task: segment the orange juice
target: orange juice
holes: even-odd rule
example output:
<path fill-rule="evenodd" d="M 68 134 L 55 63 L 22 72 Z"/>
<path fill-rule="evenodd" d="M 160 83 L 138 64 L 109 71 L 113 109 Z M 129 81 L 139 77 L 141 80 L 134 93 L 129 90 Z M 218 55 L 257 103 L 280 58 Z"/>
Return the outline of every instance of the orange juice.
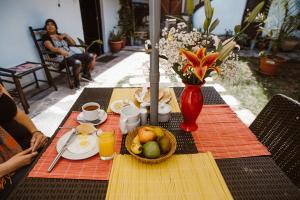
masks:
<path fill-rule="evenodd" d="M 99 154 L 101 159 L 104 160 L 108 160 L 113 158 L 115 151 L 114 147 L 115 145 L 115 139 L 114 132 L 112 131 L 105 131 L 101 133 L 98 138 L 99 140 Z"/>

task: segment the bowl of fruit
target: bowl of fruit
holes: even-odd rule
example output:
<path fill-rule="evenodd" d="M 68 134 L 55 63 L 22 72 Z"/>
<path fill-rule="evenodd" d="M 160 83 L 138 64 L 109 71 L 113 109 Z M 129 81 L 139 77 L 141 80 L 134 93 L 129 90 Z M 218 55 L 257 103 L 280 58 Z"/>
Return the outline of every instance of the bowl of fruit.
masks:
<path fill-rule="evenodd" d="M 163 127 L 146 125 L 144 126 L 140 126 L 129 132 L 126 138 L 125 145 L 129 153 L 137 159 L 143 162 L 148 163 L 158 163 L 167 159 L 174 154 L 177 145 L 176 140 L 173 134 L 166 129 L 162 128 Z"/>

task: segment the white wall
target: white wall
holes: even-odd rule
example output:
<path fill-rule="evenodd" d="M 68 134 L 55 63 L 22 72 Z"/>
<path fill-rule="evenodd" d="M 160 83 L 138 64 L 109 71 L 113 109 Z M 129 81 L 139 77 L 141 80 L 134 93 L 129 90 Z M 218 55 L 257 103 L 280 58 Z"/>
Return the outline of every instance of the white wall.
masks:
<path fill-rule="evenodd" d="M 46 19 L 51 18 L 55 19 L 58 25 L 60 32 L 65 32 L 74 38 L 78 37 L 83 38 L 83 34 L 79 0 L 60 0 L 61 6 L 58 7 L 58 0 L 0 0 L 0 25 L 1 29 L 0 36 L 0 66 L 8 67 L 18 64 L 27 60 L 36 61 L 40 61 L 38 54 L 28 28 L 29 26 L 38 27 L 43 26 Z"/>
<path fill-rule="evenodd" d="M 214 31 L 215 34 L 223 34 L 225 33 L 225 29 L 234 30 L 234 26 L 240 24 L 242 20 L 243 15 L 247 0 L 215 0 L 211 3 L 214 8 L 214 19 L 219 17 L 220 23 L 218 26 Z M 194 25 L 195 28 L 203 27 L 203 23 L 205 18 L 205 14 L 204 7 L 203 7 L 199 9 L 198 9 L 194 15 L 193 17 Z"/>
<path fill-rule="evenodd" d="M 119 0 L 100 0 L 101 10 L 102 27 L 103 37 L 104 52 L 109 52 L 110 50 L 108 44 L 109 34 L 112 29 L 113 31 L 114 26 L 117 26 L 119 18 L 118 11 L 120 9 Z"/>

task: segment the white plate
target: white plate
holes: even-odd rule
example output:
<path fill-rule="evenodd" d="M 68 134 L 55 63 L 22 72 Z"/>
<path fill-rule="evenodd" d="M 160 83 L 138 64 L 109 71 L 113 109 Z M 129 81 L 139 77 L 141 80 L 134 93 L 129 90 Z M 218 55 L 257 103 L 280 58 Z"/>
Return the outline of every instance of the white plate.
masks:
<path fill-rule="evenodd" d="M 95 155 L 99 152 L 98 147 L 98 139 L 96 133 L 86 136 L 88 137 L 89 146 L 84 148 L 80 147 L 79 142 L 79 138 L 77 138 L 81 135 L 76 135 L 72 140 L 65 151 L 62 155 L 64 158 L 72 160 L 80 160 L 85 159 L 91 157 Z M 72 130 L 70 130 L 61 137 L 59 139 L 57 143 L 56 147 L 57 153 L 61 149 L 69 137 L 72 132 Z M 78 146 L 78 150 L 76 150 L 76 146 Z M 100 131 L 101 131 L 101 129 L 97 130 Z"/>
<path fill-rule="evenodd" d="M 118 109 L 116 105 L 119 104 L 124 104 L 124 100 L 117 100 L 113 102 L 112 102 L 111 106 L 111 110 L 115 113 L 116 113 L 120 114 L 121 110 L 126 106 L 122 106 L 119 108 Z M 135 106 L 133 102 L 129 100 L 128 101 L 129 105 L 133 105 Z M 128 105 L 127 103 L 126 107 Z"/>
<path fill-rule="evenodd" d="M 102 109 L 100 110 L 101 112 L 99 116 L 99 120 L 97 122 L 89 121 L 85 120 L 83 116 L 83 115 L 82 111 L 77 117 L 77 120 L 80 124 L 85 123 L 90 123 L 96 126 L 97 125 L 101 124 L 106 121 L 107 117 L 107 113 L 103 110 Z"/>

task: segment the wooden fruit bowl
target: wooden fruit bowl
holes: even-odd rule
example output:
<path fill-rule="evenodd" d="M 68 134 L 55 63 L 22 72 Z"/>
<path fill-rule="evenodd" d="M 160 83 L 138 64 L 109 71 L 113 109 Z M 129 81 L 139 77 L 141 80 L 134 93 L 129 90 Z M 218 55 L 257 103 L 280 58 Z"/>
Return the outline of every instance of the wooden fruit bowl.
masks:
<path fill-rule="evenodd" d="M 173 134 L 166 129 L 160 127 L 164 132 L 167 137 L 169 138 L 171 145 L 170 151 L 166 154 L 163 154 L 159 157 L 155 159 L 149 159 L 142 156 L 144 155 L 140 155 L 134 154 L 131 150 L 131 145 L 134 138 L 138 133 L 139 128 L 146 127 L 156 127 L 154 126 L 146 125 L 148 126 L 142 126 L 138 127 L 131 131 L 130 131 L 126 137 L 126 139 L 125 144 L 126 148 L 131 155 L 137 159 L 145 163 L 158 163 L 163 161 L 167 159 L 173 155 L 176 149 L 177 145 L 176 139 Z"/>

